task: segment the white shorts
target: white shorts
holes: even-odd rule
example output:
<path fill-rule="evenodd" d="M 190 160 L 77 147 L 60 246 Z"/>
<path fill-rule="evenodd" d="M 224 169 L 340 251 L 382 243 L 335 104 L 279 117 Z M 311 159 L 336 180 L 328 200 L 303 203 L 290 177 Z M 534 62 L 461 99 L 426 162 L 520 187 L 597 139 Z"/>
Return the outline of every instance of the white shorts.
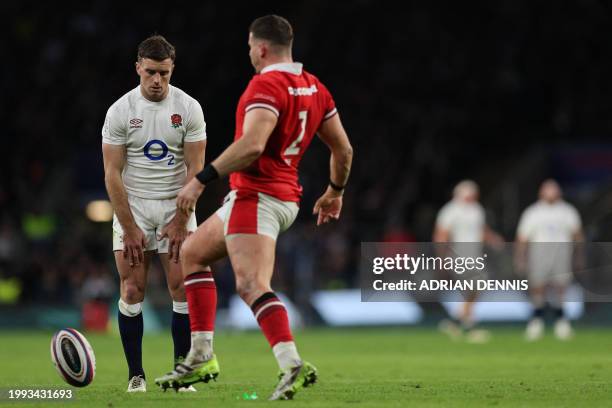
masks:
<path fill-rule="evenodd" d="M 145 235 L 146 245 L 145 251 L 156 251 L 159 253 L 169 253 L 169 239 L 165 238 L 158 242 L 157 236 L 161 231 L 174 217 L 176 210 L 176 198 L 162 200 L 146 199 L 132 196 L 128 196 L 128 200 L 130 208 L 136 223 Z M 124 250 L 123 237 L 123 230 L 115 214 L 113 217 L 113 251 Z M 196 214 L 192 213 L 188 221 L 187 226 L 187 231 L 194 231 L 197 229 Z"/>
<path fill-rule="evenodd" d="M 547 284 L 552 284 L 565 286 L 569 284 L 573 278 L 572 271 L 573 243 L 532 243 L 529 245 L 528 270 L 528 278 L 530 285 L 540 286 Z"/>
<path fill-rule="evenodd" d="M 238 190 L 233 190 L 226 196 L 222 206 L 216 213 L 224 223 L 224 233 L 226 237 L 235 234 L 258 234 L 268 236 L 275 240 L 281 232 L 285 231 L 291 226 L 298 214 L 299 208 L 297 202 L 282 201 L 274 197 L 261 193 Z"/>

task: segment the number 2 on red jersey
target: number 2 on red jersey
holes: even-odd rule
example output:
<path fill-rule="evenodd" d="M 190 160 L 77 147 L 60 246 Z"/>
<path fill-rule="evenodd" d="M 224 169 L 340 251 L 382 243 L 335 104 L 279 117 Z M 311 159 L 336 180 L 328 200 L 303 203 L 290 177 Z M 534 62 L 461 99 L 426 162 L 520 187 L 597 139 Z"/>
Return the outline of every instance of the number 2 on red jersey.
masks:
<path fill-rule="evenodd" d="M 303 139 L 305 134 L 308 111 L 304 110 L 299 112 L 298 116 L 301 124 L 301 129 L 299 134 L 296 139 L 292 142 L 290 146 L 286 148 L 284 152 L 284 156 L 291 156 L 298 155 L 300 151 L 300 147 L 299 145 Z"/>

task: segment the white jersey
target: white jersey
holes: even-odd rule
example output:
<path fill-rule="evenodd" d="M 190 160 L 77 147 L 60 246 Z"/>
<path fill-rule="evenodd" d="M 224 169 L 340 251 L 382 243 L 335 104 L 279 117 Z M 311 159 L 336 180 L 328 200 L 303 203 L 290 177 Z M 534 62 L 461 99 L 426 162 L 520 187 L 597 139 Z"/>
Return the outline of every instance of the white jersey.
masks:
<path fill-rule="evenodd" d="M 525 239 L 530 242 L 570 242 L 574 241 L 574 234 L 578 232 L 581 228 L 581 220 L 578 211 L 570 204 L 560 199 L 554 203 L 550 203 L 540 200 L 527 208 L 521 216 L 518 227 L 517 234 L 520 237 Z"/>
<path fill-rule="evenodd" d="M 140 85 L 123 96 L 109 108 L 102 131 L 103 143 L 126 146 L 126 164 L 123 170 L 122 177 L 128 195 L 146 199 L 168 199 L 176 196 L 184 184 L 187 170 L 184 161 L 184 142 L 194 142 L 206 139 L 206 126 L 202 109 L 198 102 L 181 90 L 170 85 L 167 97 L 159 102 L 151 102 L 142 95 Z"/>
<path fill-rule="evenodd" d="M 437 215 L 436 226 L 448 231 L 450 236 L 449 239 L 452 242 L 482 242 L 484 237 L 485 219 L 485 213 L 483 208 L 478 202 L 471 202 L 469 203 L 457 200 L 452 200 L 444 205 Z"/>

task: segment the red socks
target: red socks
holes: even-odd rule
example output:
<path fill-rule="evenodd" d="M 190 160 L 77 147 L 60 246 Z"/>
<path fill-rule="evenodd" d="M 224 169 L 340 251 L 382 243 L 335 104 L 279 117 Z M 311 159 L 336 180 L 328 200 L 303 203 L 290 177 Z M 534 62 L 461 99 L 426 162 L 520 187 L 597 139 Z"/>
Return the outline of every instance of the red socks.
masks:
<path fill-rule="evenodd" d="M 216 314 L 217 298 L 216 286 L 211 271 L 204 271 L 192 274 L 186 277 L 184 283 L 185 291 L 188 303 L 191 332 L 202 331 L 214 331 L 215 318 Z"/>
<path fill-rule="evenodd" d="M 204 271 L 189 275 L 184 282 L 185 290 L 188 303 L 191 332 L 213 332 L 215 323 L 217 296 L 215 283 L 211 271 Z M 293 338 L 291 332 L 287 312 L 283 304 L 273 292 L 267 292 L 257 299 L 251 306 L 252 311 L 271 347 L 280 342 L 292 342 Z"/>
<path fill-rule="evenodd" d="M 291 342 L 293 339 L 290 328 L 287 312 L 283 304 L 273 292 L 267 292 L 257 299 L 251 306 L 252 311 L 271 347 L 273 347 L 280 342 Z M 190 312 L 191 315 L 191 307 Z"/>

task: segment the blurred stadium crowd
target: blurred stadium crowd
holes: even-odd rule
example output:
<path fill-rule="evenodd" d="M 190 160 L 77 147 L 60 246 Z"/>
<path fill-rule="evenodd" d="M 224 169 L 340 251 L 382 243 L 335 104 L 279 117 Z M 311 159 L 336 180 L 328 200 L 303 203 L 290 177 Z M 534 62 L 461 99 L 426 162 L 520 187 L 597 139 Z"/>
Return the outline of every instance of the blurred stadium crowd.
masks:
<path fill-rule="evenodd" d="M 247 29 L 252 18 L 272 12 L 286 16 L 294 24 L 296 39 L 293 56 L 331 88 L 356 152 L 341 222 L 317 229 L 309 210 L 328 181 L 328 153 L 323 144 L 315 141 L 302 163 L 301 176 L 304 192 L 301 214 L 295 226 L 279 240 L 277 288 L 298 299 L 312 289 L 355 286 L 361 241 L 430 241 L 436 211 L 449 197 L 453 185 L 460 179 L 472 178 L 480 183 L 491 225 L 512 241 L 520 211 L 536 198 L 537 184 L 547 176 L 558 177 L 578 209 L 588 209 L 607 188 L 612 172 L 612 146 L 605 138 L 612 133 L 612 59 L 610 10 L 603 1 L 583 0 L 565 4 L 508 0 L 468 5 L 447 0 L 396 4 L 370 0 L 334 2 L 314 1 L 252 1 L 233 7 L 210 1 L 149 7 L 126 1 L 119 7 L 108 1 L 83 2 L 66 10 L 53 3 L 0 5 L 5 20 L 5 60 L 1 82 L 0 114 L 3 122 L 4 159 L 0 161 L 0 303 L 79 304 L 83 299 L 116 297 L 116 274 L 111 251 L 111 224 L 91 222 L 83 210 L 90 200 L 106 198 L 103 180 L 100 131 L 108 106 L 138 83 L 133 64 L 138 42 L 155 32 L 165 35 L 178 49 L 173 84 L 200 100 L 208 125 L 208 158 L 214 158 L 233 138 L 235 105 L 253 72 L 248 60 Z M 202 221 L 217 208 L 228 187 L 225 181 L 206 191 L 196 213 Z M 218 284 L 227 295 L 233 286 L 228 264 L 219 264 Z M 606 238 L 588 224 L 601 223 L 605 213 L 598 220 L 584 216 L 591 239 Z M 153 288 L 164 286 L 160 267 L 150 278 Z M 565 171 L 573 165 L 587 165 L 589 173 Z"/>

